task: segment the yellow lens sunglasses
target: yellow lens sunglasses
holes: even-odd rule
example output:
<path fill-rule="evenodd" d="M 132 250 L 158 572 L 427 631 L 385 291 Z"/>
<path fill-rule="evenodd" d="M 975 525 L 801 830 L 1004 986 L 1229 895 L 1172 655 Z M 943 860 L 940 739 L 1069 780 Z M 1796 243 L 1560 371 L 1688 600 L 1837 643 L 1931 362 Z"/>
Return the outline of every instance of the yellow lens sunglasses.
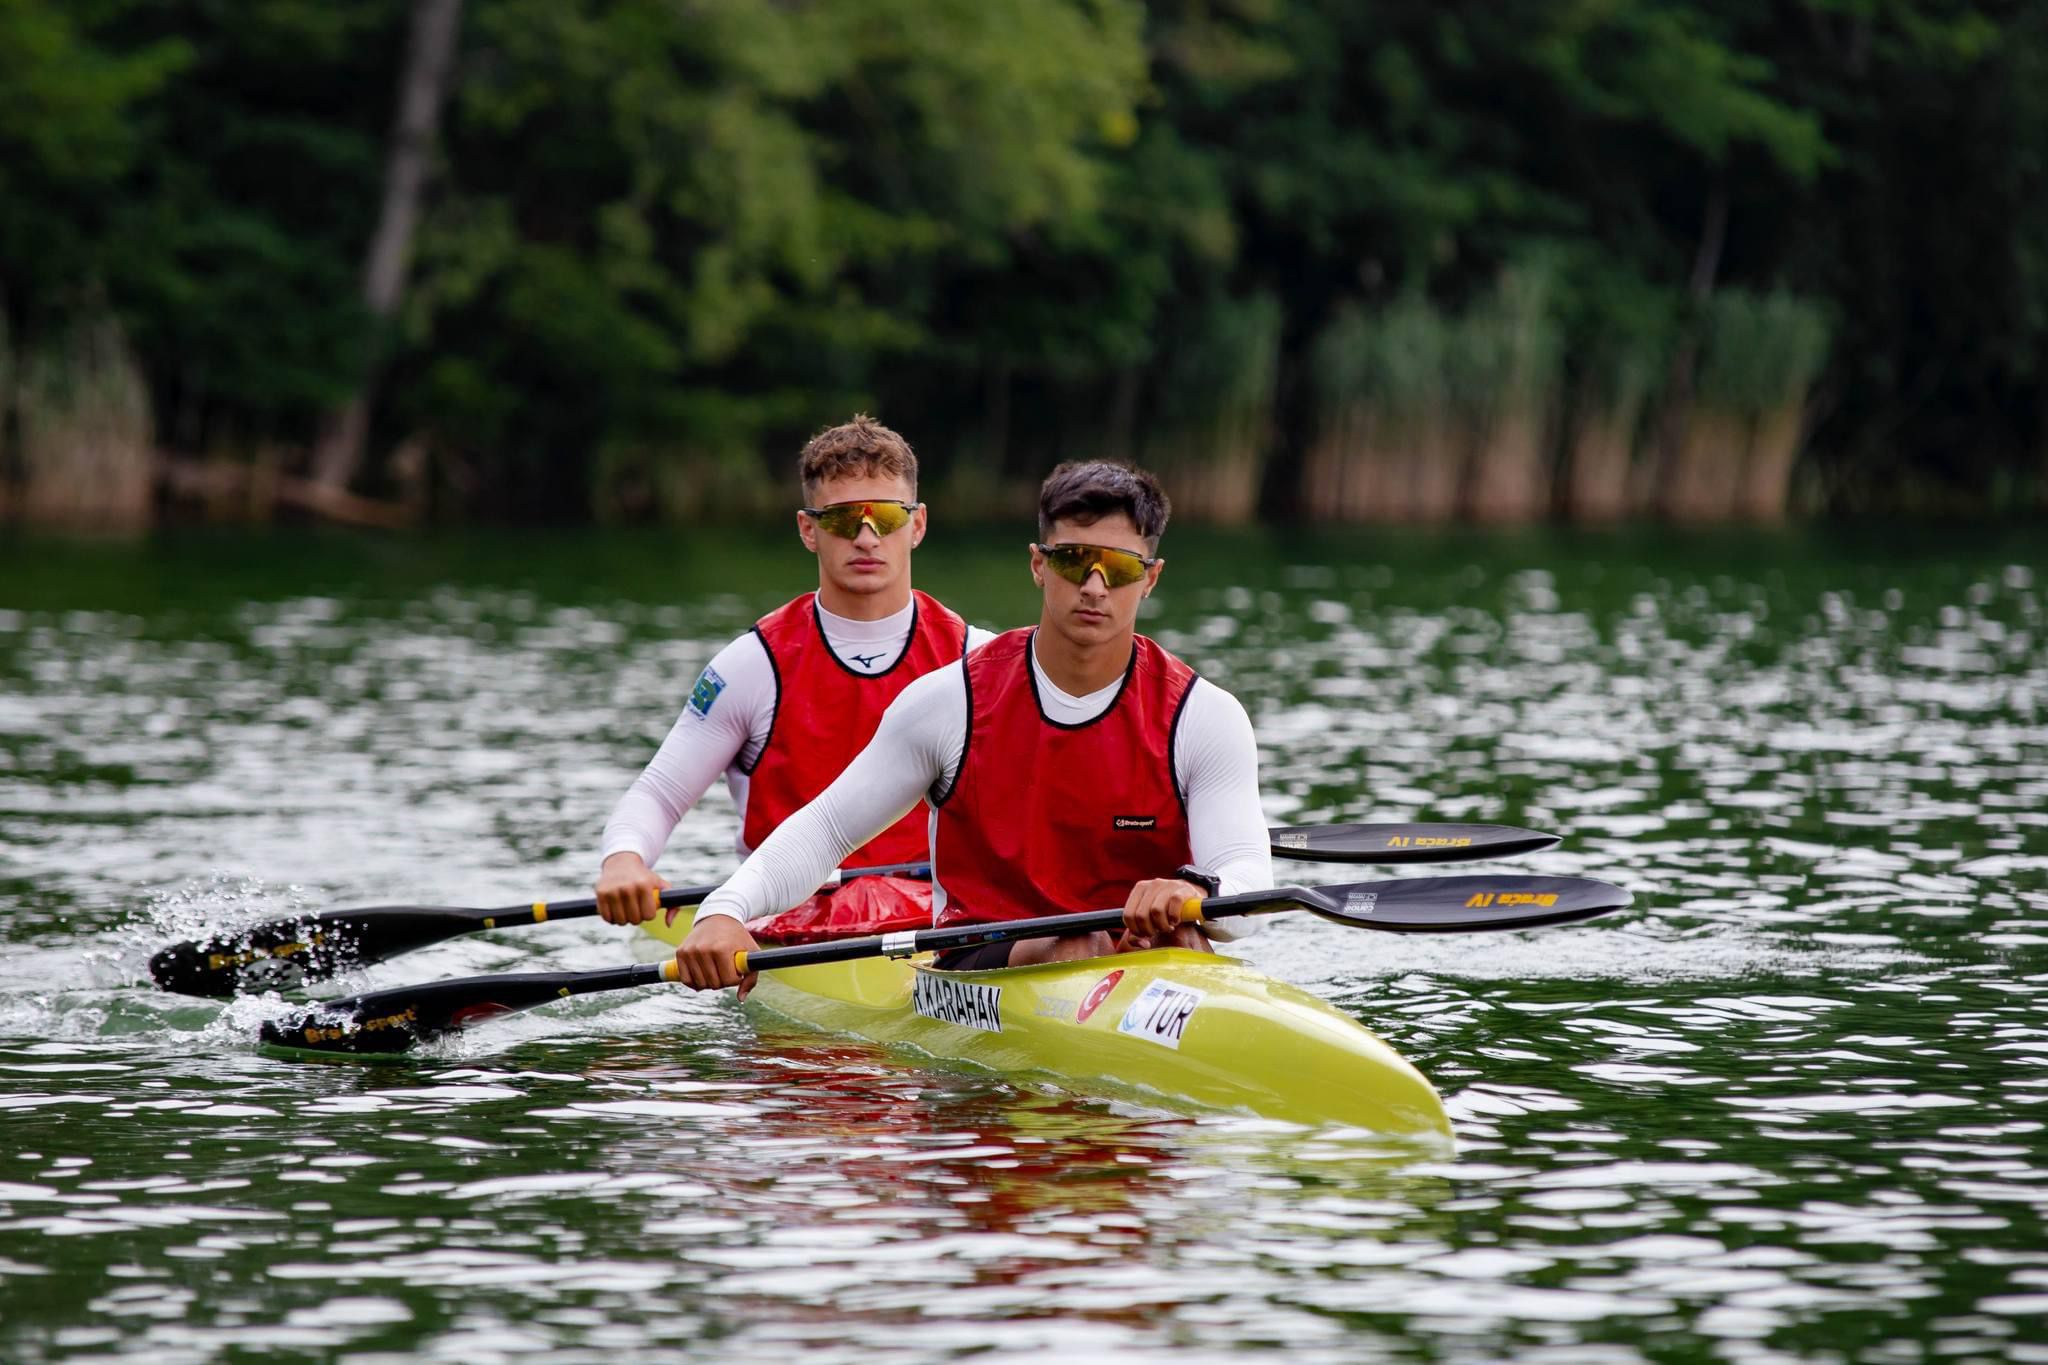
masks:
<path fill-rule="evenodd" d="M 886 537 L 907 525 L 920 504 L 891 500 L 864 500 L 836 503 L 820 508 L 806 507 L 800 509 L 802 514 L 812 517 L 820 529 L 848 540 L 857 538 L 863 525 L 870 527 L 881 537 Z"/>
<path fill-rule="evenodd" d="M 1157 557 L 1144 557 L 1127 550 L 1086 544 L 1066 544 L 1052 545 L 1040 543 L 1035 546 L 1055 573 L 1074 584 L 1085 584 L 1090 573 L 1099 572 L 1108 588 L 1119 588 L 1141 581 L 1151 566 L 1159 562 Z"/>

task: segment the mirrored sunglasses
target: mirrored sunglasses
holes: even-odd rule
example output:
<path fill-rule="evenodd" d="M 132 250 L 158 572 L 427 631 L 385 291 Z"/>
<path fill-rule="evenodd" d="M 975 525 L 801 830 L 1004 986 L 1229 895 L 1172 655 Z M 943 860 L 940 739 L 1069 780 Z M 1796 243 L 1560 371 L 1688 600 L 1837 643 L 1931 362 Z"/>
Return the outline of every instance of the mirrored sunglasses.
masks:
<path fill-rule="evenodd" d="M 800 509 L 803 514 L 812 517 L 820 529 L 839 537 L 849 539 L 857 538 L 863 525 L 871 527 L 878 536 L 886 537 L 908 524 L 919 504 L 892 500 L 864 500 L 836 503 L 820 508 L 807 507 Z"/>
<path fill-rule="evenodd" d="M 1145 557 L 1123 549 L 1083 544 L 1041 544 L 1035 545 L 1051 569 L 1063 578 L 1076 584 L 1085 584 L 1090 573 L 1099 572 L 1108 588 L 1120 588 L 1140 581 L 1150 567 L 1158 562 L 1157 557 Z"/>

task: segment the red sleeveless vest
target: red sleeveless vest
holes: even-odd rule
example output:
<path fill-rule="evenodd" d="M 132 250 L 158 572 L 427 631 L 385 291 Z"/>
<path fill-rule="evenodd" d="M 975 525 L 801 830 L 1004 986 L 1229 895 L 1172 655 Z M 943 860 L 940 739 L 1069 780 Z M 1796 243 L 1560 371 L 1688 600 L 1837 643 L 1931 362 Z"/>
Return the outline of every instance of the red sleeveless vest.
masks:
<path fill-rule="evenodd" d="M 862 675 L 840 660 L 824 638 L 814 594 L 805 594 L 764 617 L 754 628 L 770 658 L 778 691 L 769 734 L 751 768 L 742 838 L 755 850 L 779 824 L 820 794 L 870 741 L 887 706 L 917 677 L 964 657 L 968 629 L 960 617 L 923 592 L 912 591 L 913 615 L 908 643 L 894 664 L 879 674 Z M 862 867 L 923 861 L 928 855 L 927 811 L 922 804 L 850 856 L 844 866 Z"/>
<path fill-rule="evenodd" d="M 940 926 L 1016 919 L 1121 906 L 1137 881 L 1170 875 L 1191 860 L 1186 811 L 1173 771 L 1171 744 L 1196 673 L 1151 640 L 1139 635 L 1118 694 L 1101 717 L 1074 727 L 1048 721 L 1040 708 L 1030 656 L 1032 628 L 997 636 L 968 659 L 964 671 L 968 693 L 969 733 L 955 780 L 939 804 L 933 835 L 934 863 L 948 899 Z"/>

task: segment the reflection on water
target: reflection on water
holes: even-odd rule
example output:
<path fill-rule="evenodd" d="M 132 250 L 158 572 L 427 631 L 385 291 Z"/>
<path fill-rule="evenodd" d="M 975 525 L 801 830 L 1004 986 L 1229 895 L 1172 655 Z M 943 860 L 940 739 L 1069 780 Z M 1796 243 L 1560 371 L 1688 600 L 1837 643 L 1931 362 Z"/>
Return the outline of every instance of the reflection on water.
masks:
<path fill-rule="evenodd" d="M 2039 1360 L 2047 1291 L 2048 658 L 2032 540 L 1915 546 L 1602 538 L 1211 540 L 1181 533 L 1152 629 L 1253 709 L 1273 820 L 1460 817 L 1551 828 L 1567 841 L 1518 867 L 1608 877 L 1638 892 L 1631 915 L 1538 934 L 1391 938 L 1290 918 L 1248 942 L 1246 956 L 1362 1018 L 1437 1080 L 1458 1126 L 1458 1155 L 1418 1160 L 1368 1136 L 1090 1101 L 817 1035 L 680 991 L 589 998 L 493 1023 L 398 1064 L 310 1064 L 256 1053 L 253 1028 L 283 1000 L 181 1001 L 141 985 L 141 962 L 168 939 L 312 905 L 509 902 L 584 886 L 597 826 L 712 649 L 800 583 L 780 547 L 597 542 L 409 546 L 245 541 L 0 549 L 0 1357 L 503 1359 L 817 1354 L 826 1359 L 1225 1357 L 1272 1348 L 1306 1360 Z M 442 944 L 322 987 L 323 994 L 476 971 L 608 966 L 632 950 L 604 925 L 578 921 Z M 937 540 L 921 562 L 971 618 L 1000 627 L 1028 609 L 1009 558 Z M 677 880 L 713 880 L 728 864 L 733 815 L 721 795 L 679 830 L 667 868 Z"/>

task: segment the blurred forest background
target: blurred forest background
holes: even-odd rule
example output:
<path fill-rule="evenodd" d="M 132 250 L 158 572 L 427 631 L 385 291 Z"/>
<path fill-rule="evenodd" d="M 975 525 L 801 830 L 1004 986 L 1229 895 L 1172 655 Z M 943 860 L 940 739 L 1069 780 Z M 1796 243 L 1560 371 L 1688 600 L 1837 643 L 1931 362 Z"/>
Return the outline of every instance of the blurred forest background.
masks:
<path fill-rule="evenodd" d="M 2011 515 L 2048 505 L 2048 5 L 1903 0 L 208 0 L 204 0 L 0 0 L 0 517 L 39 525 L 140 526 L 160 518 L 620 522 L 789 507 L 794 450 L 807 432 L 864 408 L 909 436 L 949 517 L 1014 510 L 1057 458 L 1109 454 L 1159 467 L 1184 511 L 1217 520 L 1771 520 L 1794 514 Z"/>

